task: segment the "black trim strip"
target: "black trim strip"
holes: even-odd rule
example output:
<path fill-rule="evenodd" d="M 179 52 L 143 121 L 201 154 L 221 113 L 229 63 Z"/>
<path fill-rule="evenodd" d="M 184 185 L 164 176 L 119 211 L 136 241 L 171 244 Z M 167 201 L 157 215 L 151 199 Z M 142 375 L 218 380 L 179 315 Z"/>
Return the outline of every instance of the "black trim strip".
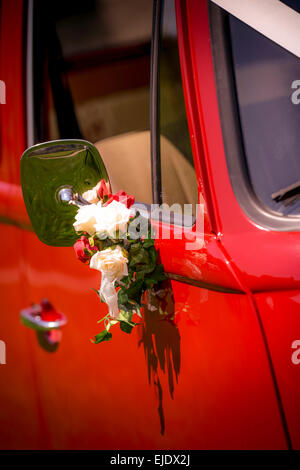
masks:
<path fill-rule="evenodd" d="M 187 284 L 189 284 L 200 288 L 204 288 L 208 290 L 225 293 L 230 294 L 234 294 L 245 295 L 245 292 L 241 290 L 228 288 L 223 286 L 220 286 L 208 283 L 200 280 L 192 279 L 187 277 L 172 273 L 166 273 L 166 275 L 169 279 Z"/>
<path fill-rule="evenodd" d="M 271 352 L 268 342 L 267 336 L 256 300 L 254 294 L 244 283 L 243 277 L 238 267 L 233 264 L 232 262 L 231 266 L 236 279 L 238 280 L 242 288 L 246 294 L 248 298 L 250 306 L 253 309 L 257 319 L 262 336 L 262 340 L 264 345 L 270 370 L 273 385 L 278 406 L 284 434 L 286 441 L 287 448 L 290 450 L 292 449 L 292 444 L 286 417 L 277 379 L 274 365 L 273 364 Z M 226 260 L 229 262 L 230 258 L 224 246 L 220 242 L 219 246 Z"/>
<path fill-rule="evenodd" d="M 153 22 L 152 31 L 151 54 L 150 87 L 150 138 L 151 160 L 152 190 L 153 204 L 162 204 L 161 164 L 160 145 L 160 127 L 159 90 L 159 70 L 160 52 L 161 34 L 162 22 L 163 0 L 154 0 L 153 5 Z"/>
<path fill-rule="evenodd" d="M 251 295 L 251 300 L 253 304 L 254 309 L 255 309 L 263 340 L 266 352 L 271 374 L 278 406 L 283 428 L 284 433 L 288 449 L 289 450 L 293 450 L 292 442 L 289 430 L 287 419 L 285 413 L 282 399 L 276 374 L 268 341 L 258 306 L 255 299 L 253 295 Z"/>

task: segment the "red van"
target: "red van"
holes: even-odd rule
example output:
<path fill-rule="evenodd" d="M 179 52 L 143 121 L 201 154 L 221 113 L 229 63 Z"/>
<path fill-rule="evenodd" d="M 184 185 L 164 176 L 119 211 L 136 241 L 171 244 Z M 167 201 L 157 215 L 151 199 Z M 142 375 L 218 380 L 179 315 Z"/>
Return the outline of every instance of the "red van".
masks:
<path fill-rule="evenodd" d="M 0 449 L 300 449 L 300 209 L 299 108 L 297 93 L 300 83 L 300 65 L 296 50 L 290 50 L 287 38 L 299 23 L 300 1 L 267 2 L 273 20 L 279 3 L 281 27 L 264 31 L 263 11 L 256 14 L 263 21 L 259 28 L 253 14 L 258 2 L 250 2 L 248 14 L 232 4 L 247 2 L 191 0 L 99 0 L 67 1 L 0 0 L 0 211 L 1 233 L 0 256 Z M 90 141 L 99 152 L 115 192 L 122 188 L 143 204 L 188 204 L 202 208 L 187 217 L 152 220 L 157 232 L 156 246 L 167 277 L 163 294 L 158 300 L 169 314 L 163 317 L 145 307 L 143 323 L 128 336 L 117 329 L 113 341 L 97 345 L 89 341 L 98 331 L 97 322 L 107 308 L 89 288 L 98 288 L 99 274 L 78 262 L 69 243 L 52 241 L 52 246 L 44 243 L 35 235 L 24 205 L 20 175 L 20 156 L 31 145 L 63 139 Z M 40 305 L 52 305 L 67 322 L 54 331 L 38 332 L 21 321 L 20 312 L 31 312 Z M 56 219 L 41 211 L 37 213 L 41 229 L 52 230 Z M 59 174 L 67 182 L 75 176 L 66 161 Z M 32 174 L 32 187 L 42 180 L 38 170 Z M 162 227 L 170 230 L 170 238 L 159 237 Z M 50 191 L 46 179 L 43 193 Z"/>

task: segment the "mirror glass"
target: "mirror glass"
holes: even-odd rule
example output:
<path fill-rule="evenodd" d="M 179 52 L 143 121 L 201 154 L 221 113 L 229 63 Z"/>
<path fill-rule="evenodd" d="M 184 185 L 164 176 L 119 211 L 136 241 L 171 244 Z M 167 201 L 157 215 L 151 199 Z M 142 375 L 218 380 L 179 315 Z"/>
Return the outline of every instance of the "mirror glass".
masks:
<path fill-rule="evenodd" d="M 52 246 L 72 246 L 78 238 L 73 226 L 78 207 L 62 200 L 61 196 L 70 193 L 82 195 L 86 191 L 91 189 L 102 179 L 109 182 L 105 167 L 98 151 L 94 145 L 84 140 L 57 140 L 32 146 L 23 153 L 21 160 L 21 180 L 23 195 L 27 211 L 34 230 L 41 241 Z"/>

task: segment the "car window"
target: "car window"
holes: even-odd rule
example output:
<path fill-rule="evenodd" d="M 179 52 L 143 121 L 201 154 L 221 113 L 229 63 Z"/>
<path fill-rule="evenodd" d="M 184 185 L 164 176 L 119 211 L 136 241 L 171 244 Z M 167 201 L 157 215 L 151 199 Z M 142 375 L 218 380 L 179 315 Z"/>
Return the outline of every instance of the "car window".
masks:
<path fill-rule="evenodd" d="M 134 194 L 137 201 L 152 204 L 150 144 L 150 72 L 153 2 L 148 0 L 92 0 L 85 2 L 75 1 L 70 10 L 66 3 L 56 0 L 48 4 L 48 10 L 35 1 L 33 41 L 33 78 L 35 142 L 65 138 L 82 138 L 94 143 L 104 161 L 114 192 L 122 189 L 130 194 Z M 160 144 L 161 148 L 162 202 L 172 205 L 177 202 L 180 212 L 185 204 L 193 204 L 193 215 L 197 201 L 197 187 L 184 100 L 179 59 L 174 0 L 165 0 L 163 9 L 160 64 L 160 80 L 158 85 L 160 90 Z M 194 220 L 191 207 L 187 212 L 187 222 L 190 226 Z"/>
<path fill-rule="evenodd" d="M 56 8 L 55 18 L 56 30 L 61 46 L 69 84 L 75 107 L 76 114 L 83 137 L 94 143 L 102 139 L 123 134 L 127 132 L 149 129 L 149 78 L 152 11 L 150 0 L 137 0 L 121 1 L 97 0 L 85 2 L 76 2 L 75 8 L 70 10 L 63 1 Z"/>
<path fill-rule="evenodd" d="M 152 25 L 152 0 L 113 0 L 90 0 L 85 2 L 78 1 L 72 2 L 72 9 L 67 2 L 54 1 L 48 4 L 48 12 L 35 1 L 33 59 L 35 64 L 34 68 L 35 122 L 36 131 L 35 141 L 54 140 L 61 138 L 82 138 L 95 144 L 104 160 L 114 191 L 122 189 L 135 196 L 137 200 L 152 204 L 151 184 L 149 102 L 151 37 Z"/>
<path fill-rule="evenodd" d="M 162 202 L 170 205 L 177 204 L 179 210 L 183 210 L 185 204 L 190 204 L 194 214 L 196 205 L 198 199 L 196 178 L 186 112 L 180 66 L 178 46 L 175 5 L 174 0 L 165 0 L 163 8 L 163 17 L 161 35 L 160 53 L 159 110 L 160 119 L 159 120 L 161 165 L 162 197 Z"/>
<path fill-rule="evenodd" d="M 295 215 L 300 214 L 300 200 L 297 196 L 299 192 L 297 188 L 300 183 L 300 160 L 299 156 L 300 136 L 299 130 L 300 120 L 300 62 L 298 58 L 236 18 L 230 15 L 229 25 L 232 54 L 232 62 L 236 87 L 236 93 L 248 176 L 252 187 L 256 195 L 266 207 L 283 215 Z M 285 1 L 287 5 L 300 11 L 300 1 Z"/>

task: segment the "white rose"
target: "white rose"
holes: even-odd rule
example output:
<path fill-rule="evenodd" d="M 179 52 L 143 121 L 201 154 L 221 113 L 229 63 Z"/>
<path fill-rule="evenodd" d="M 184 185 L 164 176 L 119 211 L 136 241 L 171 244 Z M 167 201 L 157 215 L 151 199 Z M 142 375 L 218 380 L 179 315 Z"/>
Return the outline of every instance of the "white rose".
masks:
<path fill-rule="evenodd" d="M 75 217 L 75 221 L 73 225 L 76 231 L 85 231 L 91 236 L 95 234 L 96 214 L 101 208 L 101 203 L 96 204 L 91 204 L 82 206 L 79 208 Z"/>
<path fill-rule="evenodd" d="M 100 270 L 102 274 L 107 275 L 112 279 L 116 280 L 120 279 L 128 274 L 127 266 L 128 260 L 124 253 L 125 249 L 124 251 L 118 244 L 115 248 L 108 248 L 104 250 L 99 251 L 93 255 L 90 261 L 90 267 L 93 269 Z"/>
<path fill-rule="evenodd" d="M 98 196 L 97 191 L 94 187 L 93 189 L 87 191 L 82 194 L 82 197 L 87 201 L 92 204 L 97 204 L 99 200 Z"/>
<path fill-rule="evenodd" d="M 112 247 L 98 252 L 93 255 L 90 261 L 90 268 L 101 271 L 102 277 L 101 276 L 100 296 L 104 302 L 106 302 L 109 308 L 109 313 L 112 318 L 117 318 L 119 314 L 118 301 L 118 297 L 114 285 L 116 280 L 120 280 L 124 276 L 128 274 L 127 264 L 129 259 L 124 255 L 124 251 L 119 245 L 113 249 Z"/>
<path fill-rule="evenodd" d="M 103 233 L 113 238 L 114 238 L 117 230 L 119 230 L 120 235 L 127 232 L 127 227 L 129 219 L 131 215 L 131 210 L 127 208 L 124 204 L 114 200 L 111 203 L 104 207 L 102 205 L 101 210 L 99 210 L 96 215 L 96 223 L 95 228 L 97 233 Z"/>

